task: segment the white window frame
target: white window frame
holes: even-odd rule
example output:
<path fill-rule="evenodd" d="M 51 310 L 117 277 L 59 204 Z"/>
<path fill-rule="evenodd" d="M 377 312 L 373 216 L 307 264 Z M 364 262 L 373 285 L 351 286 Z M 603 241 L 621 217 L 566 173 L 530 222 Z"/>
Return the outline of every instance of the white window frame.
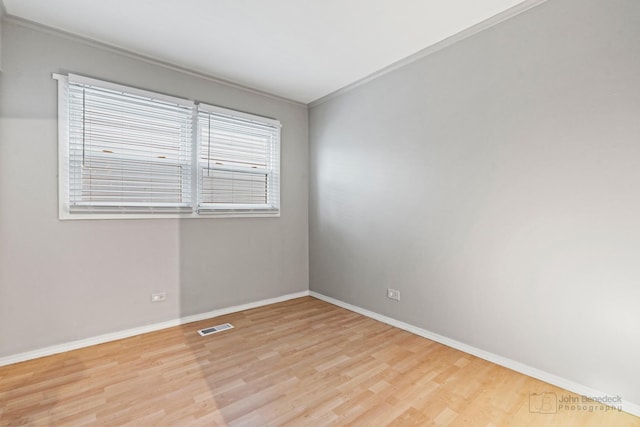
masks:
<path fill-rule="evenodd" d="M 280 217 L 281 212 L 280 203 L 280 156 L 281 136 L 279 130 L 282 124 L 277 120 L 208 104 L 202 104 L 203 111 L 218 112 L 226 115 L 277 126 L 278 130 L 274 149 L 277 156 L 275 163 L 276 169 L 269 171 L 271 178 L 277 180 L 276 188 L 277 194 L 269 196 L 275 203 L 269 206 L 243 205 L 208 205 L 206 209 L 202 209 L 200 201 L 200 180 L 201 176 L 198 113 L 200 105 L 197 101 L 193 101 L 100 80 L 74 75 L 74 79 L 79 77 L 96 86 L 143 96 L 153 95 L 154 98 L 171 102 L 189 102 L 194 104 L 192 128 L 191 201 L 191 211 L 182 213 L 154 211 L 150 208 L 149 212 L 122 212 L 115 210 L 111 212 L 71 212 L 69 204 L 70 196 L 69 181 L 70 177 L 69 124 L 69 108 L 67 91 L 69 82 L 68 76 L 54 73 L 52 77 L 58 81 L 58 219 L 63 220 L 97 219 L 210 218 L 267 217 Z"/>

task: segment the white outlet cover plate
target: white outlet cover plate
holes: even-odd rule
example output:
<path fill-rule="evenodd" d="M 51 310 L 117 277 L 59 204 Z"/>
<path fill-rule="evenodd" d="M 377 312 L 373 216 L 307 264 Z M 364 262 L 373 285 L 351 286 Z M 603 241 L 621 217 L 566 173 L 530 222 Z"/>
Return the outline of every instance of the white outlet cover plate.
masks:
<path fill-rule="evenodd" d="M 165 301 L 166 299 L 166 294 L 165 292 L 161 292 L 159 293 L 152 293 L 151 296 L 151 302 L 158 302 Z"/>

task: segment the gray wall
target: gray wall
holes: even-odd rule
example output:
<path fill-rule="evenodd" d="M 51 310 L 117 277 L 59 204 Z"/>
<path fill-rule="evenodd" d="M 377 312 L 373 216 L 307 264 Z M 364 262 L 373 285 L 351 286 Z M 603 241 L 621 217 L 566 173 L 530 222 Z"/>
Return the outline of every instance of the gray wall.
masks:
<path fill-rule="evenodd" d="M 2 0 L 0 0 L 0 73 L 2 70 L 2 30 L 4 13 Z"/>
<path fill-rule="evenodd" d="M 290 103 L 219 84 L 96 47 L 6 21 L 2 27 L 4 69 L 0 80 L 0 357 L 51 345 L 135 327 L 308 289 L 308 138 L 306 106 Z M 70 71 L 276 118 L 283 122 L 282 145 L 282 214 L 281 218 L 104 220 L 58 221 L 57 215 L 57 86 L 50 73 Z M 150 292 L 167 291 L 168 301 L 151 305 Z"/>
<path fill-rule="evenodd" d="M 311 178 L 310 201 L 310 290 L 369 309 L 602 391 L 621 394 L 628 401 L 640 403 L 640 185 L 640 2 L 636 0 L 551 0 L 534 9 L 310 109 Z M 401 290 L 402 301 L 396 303 L 384 297 L 387 286 Z"/>

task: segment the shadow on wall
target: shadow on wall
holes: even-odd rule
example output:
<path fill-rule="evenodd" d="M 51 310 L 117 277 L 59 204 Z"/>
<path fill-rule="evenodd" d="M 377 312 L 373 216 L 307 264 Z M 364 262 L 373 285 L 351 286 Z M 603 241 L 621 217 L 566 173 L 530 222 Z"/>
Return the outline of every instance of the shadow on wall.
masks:
<path fill-rule="evenodd" d="M 284 264 L 291 262 L 283 255 L 284 227 L 282 218 L 213 218 L 184 220 L 179 222 L 179 311 L 182 318 L 263 300 L 291 293 L 290 285 L 293 281 L 287 275 Z M 256 376 L 257 366 L 268 367 L 268 361 L 261 361 L 257 341 L 248 341 L 238 332 L 254 324 L 255 311 L 251 310 L 188 324 L 181 326 L 184 355 L 182 362 L 187 369 L 179 371 L 180 381 L 185 382 L 188 392 L 195 403 L 188 412 L 195 421 L 212 425 L 225 425 L 241 416 L 246 409 L 238 402 L 241 398 L 250 396 L 259 391 L 254 384 L 248 385 L 248 376 Z M 229 322 L 234 325 L 234 329 L 203 337 L 198 334 L 197 330 L 223 324 Z"/>

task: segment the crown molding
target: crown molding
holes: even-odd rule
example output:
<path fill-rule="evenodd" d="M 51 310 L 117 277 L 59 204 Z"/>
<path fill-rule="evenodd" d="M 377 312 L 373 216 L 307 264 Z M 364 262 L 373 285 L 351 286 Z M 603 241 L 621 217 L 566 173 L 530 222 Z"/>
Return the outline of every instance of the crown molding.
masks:
<path fill-rule="evenodd" d="M 424 58 L 483 31 L 493 27 L 502 22 L 518 15 L 542 4 L 549 0 L 526 0 L 521 3 L 487 19 L 464 30 L 442 40 L 396 62 L 352 83 L 309 103 L 309 109 L 318 106 L 330 100 L 353 90 L 356 88 L 412 63 Z"/>
<path fill-rule="evenodd" d="M 526 0 L 519 4 L 421 50 L 413 54 L 356 81 L 307 104 L 256 89 L 215 76 L 205 72 L 171 63 L 165 60 L 111 44 L 25 19 L 7 13 L 2 0 L 0 0 L 0 11 L 3 20 L 14 24 L 57 36 L 73 40 L 90 46 L 172 70 L 229 87 L 291 104 L 313 108 L 378 78 L 448 47 L 540 5 L 549 0 Z"/>
<path fill-rule="evenodd" d="M 222 85 L 279 101 L 299 106 L 307 107 L 307 104 L 266 92 L 237 83 L 217 77 L 206 72 L 178 65 L 156 57 L 151 56 L 132 50 L 110 44 L 91 38 L 83 36 L 57 28 L 49 26 L 9 14 L 5 14 L 3 20 L 9 23 L 28 28 L 44 33 L 64 38 L 106 51 L 154 65 Z M 2 0 L 0 0 L 0 5 L 2 5 Z"/>

